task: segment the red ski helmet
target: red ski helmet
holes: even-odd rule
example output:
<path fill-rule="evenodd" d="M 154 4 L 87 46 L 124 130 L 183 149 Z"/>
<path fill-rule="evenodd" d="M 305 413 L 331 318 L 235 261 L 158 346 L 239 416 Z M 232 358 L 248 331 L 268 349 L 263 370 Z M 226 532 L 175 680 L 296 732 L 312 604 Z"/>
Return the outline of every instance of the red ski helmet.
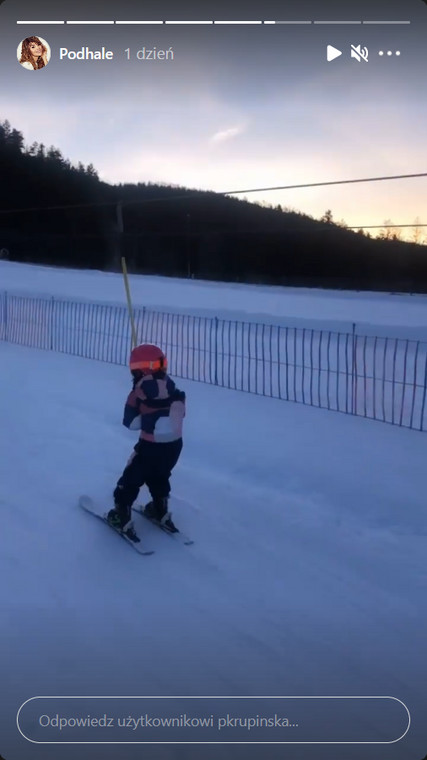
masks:
<path fill-rule="evenodd" d="M 167 367 L 167 359 L 161 349 L 154 345 L 150 344 L 143 344 L 134 348 L 131 353 L 129 362 L 131 371 L 139 370 L 144 373 L 156 372 L 161 370 L 166 371 Z"/>

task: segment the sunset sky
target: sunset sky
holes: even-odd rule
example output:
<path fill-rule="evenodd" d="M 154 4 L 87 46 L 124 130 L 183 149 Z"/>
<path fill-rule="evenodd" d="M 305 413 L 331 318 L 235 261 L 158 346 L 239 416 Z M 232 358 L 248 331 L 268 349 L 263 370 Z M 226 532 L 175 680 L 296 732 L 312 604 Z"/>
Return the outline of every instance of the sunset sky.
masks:
<path fill-rule="evenodd" d="M 106 182 L 162 182 L 218 191 L 388 175 L 427 172 L 425 130 L 427 122 L 426 73 L 427 6 L 419 0 L 347 3 L 344 12 L 341 3 L 230 2 L 197 4 L 170 2 L 103 2 L 84 3 L 7 1 L 0 7 L 2 93 L 0 117 L 23 132 L 27 145 L 35 141 L 57 146 L 72 162 L 93 163 Z M 248 199 L 278 203 L 319 217 L 330 207 L 336 220 L 344 219 L 350 225 L 382 224 L 388 218 L 397 224 L 412 223 L 416 217 L 427 224 L 427 177 L 411 180 L 251 194 Z M 16 24 L 17 20 L 196 20 L 412 21 L 406 24 L 147 25 L 78 25 Z M 52 58 L 47 68 L 36 72 L 26 71 L 17 63 L 16 50 L 21 39 L 32 34 L 45 38 L 52 48 Z M 59 61 L 59 47 L 78 50 L 84 45 L 94 49 L 104 46 L 114 52 L 114 60 L 101 62 Z M 136 52 L 142 48 L 173 49 L 174 61 L 137 61 Z M 350 57 L 351 44 L 369 48 L 369 63 L 356 61 Z M 338 59 L 327 63 L 326 50 L 328 43 L 344 52 Z"/>

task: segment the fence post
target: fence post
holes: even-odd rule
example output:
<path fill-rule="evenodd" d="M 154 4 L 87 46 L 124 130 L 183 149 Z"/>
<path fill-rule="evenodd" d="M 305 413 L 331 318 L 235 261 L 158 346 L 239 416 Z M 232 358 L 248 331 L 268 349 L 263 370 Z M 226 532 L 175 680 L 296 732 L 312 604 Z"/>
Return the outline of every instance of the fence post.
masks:
<path fill-rule="evenodd" d="M 50 318 L 50 350 L 53 351 L 54 349 L 54 337 L 53 339 L 54 331 L 54 296 L 51 297 L 50 305 L 50 309 L 51 313 Z"/>
<path fill-rule="evenodd" d="M 353 323 L 352 326 L 352 398 L 351 411 L 352 415 L 355 415 L 357 411 L 357 362 L 356 339 L 356 323 Z"/>
<path fill-rule="evenodd" d="M 214 362 L 214 384 L 218 386 L 218 319 L 215 315 L 214 321 L 215 319 L 214 341 L 215 339 Z"/>
<path fill-rule="evenodd" d="M 5 341 L 8 341 L 8 295 L 7 291 L 4 292 L 3 315 L 3 323 L 4 327 L 3 332 Z"/>
<path fill-rule="evenodd" d="M 427 429 L 424 426 L 424 419 L 426 402 L 427 388 L 427 354 L 426 352 L 425 363 L 424 382 L 422 403 L 420 415 L 420 425 L 419 430 L 422 432 Z"/>
<path fill-rule="evenodd" d="M 147 307 L 143 306 L 142 311 L 142 321 L 140 334 L 140 338 L 141 342 L 146 342 L 145 329 L 146 308 Z"/>

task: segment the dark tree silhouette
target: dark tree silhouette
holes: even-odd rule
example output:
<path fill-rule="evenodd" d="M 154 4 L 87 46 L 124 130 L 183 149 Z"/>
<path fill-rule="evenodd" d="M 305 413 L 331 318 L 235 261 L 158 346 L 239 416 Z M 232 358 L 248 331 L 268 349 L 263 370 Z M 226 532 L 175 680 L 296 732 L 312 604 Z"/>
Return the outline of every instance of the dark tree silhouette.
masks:
<path fill-rule="evenodd" d="M 118 269 L 121 255 L 126 256 L 129 269 L 136 272 L 244 282 L 316 287 L 427 292 L 427 249 L 419 242 L 402 242 L 395 230 L 384 228 L 381 240 L 372 238 L 369 232 L 347 230 L 344 221 L 334 223 L 332 211 L 328 209 L 320 220 L 279 205 L 261 204 L 186 188 L 148 183 L 110 185 L 101 181 L 92 163 L 74 165 L 55 147 L 36 142 L 25 148 L 23 135 L 5 120 L 0 126 L 0 162 L 3 180 L 0 184 L 0 250 L 6 249 L 11 260 L 51 264 L 56 266 Z"/>

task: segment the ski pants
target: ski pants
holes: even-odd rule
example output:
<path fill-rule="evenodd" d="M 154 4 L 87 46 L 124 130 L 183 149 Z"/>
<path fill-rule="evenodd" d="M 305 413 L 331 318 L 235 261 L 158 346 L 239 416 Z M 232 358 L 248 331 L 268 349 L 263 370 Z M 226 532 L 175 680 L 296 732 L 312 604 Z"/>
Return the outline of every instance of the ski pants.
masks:
<path fill-rule="evenodd" d="M 182 438 L 176 441 L 165 443 L 156 443 L 140 440 L 134 448 L 134 452 L 130 458 L 117 484 L 113 494 L 116 507 L 127 519 L 131 519 L 131 507 L 138 495 L 140 488 L 145 484 L 148 488 L 153 501 L 169 497 L 170 491 L 170 480 L 171 472 L 179 458 L 183 445 Z"/>

